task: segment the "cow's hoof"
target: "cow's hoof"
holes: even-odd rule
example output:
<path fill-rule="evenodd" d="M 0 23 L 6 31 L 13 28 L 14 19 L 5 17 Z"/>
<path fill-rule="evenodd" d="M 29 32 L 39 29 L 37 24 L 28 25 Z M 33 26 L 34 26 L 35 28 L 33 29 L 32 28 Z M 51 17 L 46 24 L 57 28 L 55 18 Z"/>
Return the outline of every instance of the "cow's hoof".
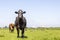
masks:
<path fill-rule="evenodd" d="M 21 38 L 24 38 L 24 36 L 21 36 Z"/>

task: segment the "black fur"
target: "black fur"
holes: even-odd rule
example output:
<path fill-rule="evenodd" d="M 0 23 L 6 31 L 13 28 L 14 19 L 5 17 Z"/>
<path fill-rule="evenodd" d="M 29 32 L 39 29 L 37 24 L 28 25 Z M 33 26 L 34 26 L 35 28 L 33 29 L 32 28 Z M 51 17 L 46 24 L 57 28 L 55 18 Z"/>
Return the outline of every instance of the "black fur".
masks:
<path fill-rule="evenodd" d="M 26 27 L 26 20 L 24 16 L 23 18 L 23 13 L 21 18 L 19 18 L 19 16 L 16 17 L 15 24 L 17 31 L 17 37 L 19 37 L 19 30 L 23 31 L 21 32 L 22 36 L 20 37 L 24 37 L 24 30 Z M 18 13 L 20 12 L 16 12 Z M 19 15 L 20 14 L 18 14 L 18 15 Z"/>

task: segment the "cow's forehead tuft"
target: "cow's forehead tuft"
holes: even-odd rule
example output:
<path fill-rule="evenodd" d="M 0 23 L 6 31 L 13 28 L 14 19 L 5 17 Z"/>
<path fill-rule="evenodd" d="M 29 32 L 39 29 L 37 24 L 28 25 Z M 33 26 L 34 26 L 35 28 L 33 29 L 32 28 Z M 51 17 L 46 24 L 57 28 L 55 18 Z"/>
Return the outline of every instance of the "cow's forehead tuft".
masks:
<path fill-rule="evenodd" d="M 21 9 L 17 12 L 23 12 Z"/>

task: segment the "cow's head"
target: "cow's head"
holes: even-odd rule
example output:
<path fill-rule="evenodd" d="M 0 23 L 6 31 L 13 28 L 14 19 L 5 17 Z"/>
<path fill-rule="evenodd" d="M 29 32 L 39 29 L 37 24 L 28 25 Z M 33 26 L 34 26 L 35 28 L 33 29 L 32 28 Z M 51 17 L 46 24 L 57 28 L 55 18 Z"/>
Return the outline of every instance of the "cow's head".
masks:
<path fill-rule="evenodd" d="M 27 13 L 24 11 L 20 10 L 17 12 L 16 10 L 15 13 L 19 15 L 17 16 L 20 18 L 22 18 L 24 13 Z"/>

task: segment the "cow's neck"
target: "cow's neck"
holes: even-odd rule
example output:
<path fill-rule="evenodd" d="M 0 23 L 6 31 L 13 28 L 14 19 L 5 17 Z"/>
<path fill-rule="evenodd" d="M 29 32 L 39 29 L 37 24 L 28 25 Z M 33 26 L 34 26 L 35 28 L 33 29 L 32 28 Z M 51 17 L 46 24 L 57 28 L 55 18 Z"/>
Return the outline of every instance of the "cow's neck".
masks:
<path fill-rule="evenodd" d="M 23 18 L 19 18 L 19 25 L 23 25 Z"/>
<path fill-rule="evenodd" d="M 22 22 L 23 22 L 23 18 L 19 18 L 19 23 Z"/>

